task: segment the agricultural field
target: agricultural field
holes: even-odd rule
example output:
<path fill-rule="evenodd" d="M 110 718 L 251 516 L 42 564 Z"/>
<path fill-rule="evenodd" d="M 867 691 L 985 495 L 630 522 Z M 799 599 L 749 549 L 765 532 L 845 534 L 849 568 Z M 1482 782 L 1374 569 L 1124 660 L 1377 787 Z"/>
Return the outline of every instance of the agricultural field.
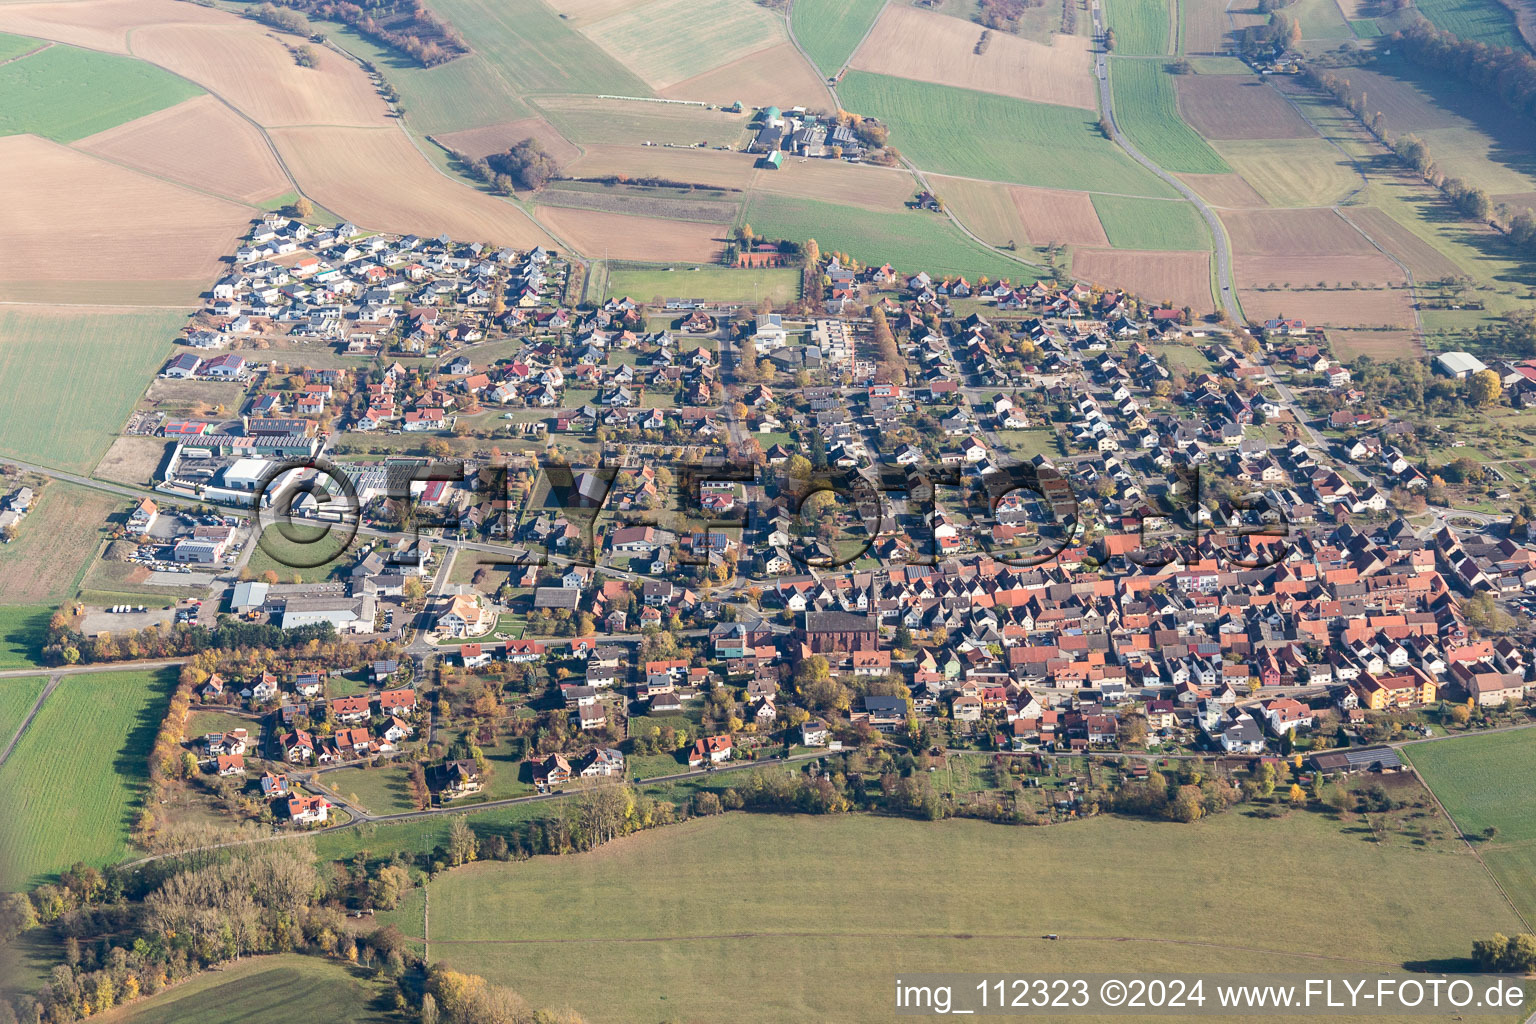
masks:
<path fill-rule="evenodd" d="M 941 174 L 1073 190 L 1089 180 L 1104 191 L 1136 195 L 1175 197 L 1170 187 L 1125 155 L 1098 131 L 1096 113 L 1073 107 L 1030 102 L 963 89 L 850 70 L 838 91 L 846 109 L 880 118 L 890 126 L 891 143 L 921 169 Z M 967 131 L 957 134 L 958 125 L 965 125 Z"/>
<path fill-rule="evenodd" d="M 756 158 L 739 152 L 706 149 L 589 143 L 580 156 L 565 167 L 563 173 L 571 178 L 599 178 L 622 175 L 630 179 L 655 178 L 701 186 L 742 190 L 750 187 L 757 175 Z"/>
<path fill-rule="evenodd" d="M 971 90 L 993 93 L 1027 101 L 1096 110 L 1097 101 L 1086 37 L 1058 35 L 1048 46 L 1010 33 L 991 32 L 982 53 L 976 53 L 984 28 L 971 21 L 924 11 L 901 2 L 887 5 L 870 36 L 853 56 L 850 67 L 870 73 Z M 854 105 L 848 108 L 865 115 L 871 112 Z M 971 123 L 960 119 L 951 124 Z"/>
<path fill-rule="evenodd" d="M 742 302 L 754 305 L 765 297 L 778 306 L 799 299 L 801 276 L 796 268 L 737 269 L 714 266 L 680 266 L 675 268 L 629 269 L 609 268 L 606 288 L 602 297 L 631 296 L 645 302 L 657 296 L 701 299 L 726 302 Z"/>
<path fill-rule="evenodd" d="M 1282 95 L 1256 76 L 1218 75 L 1184 75 L 1174 77 L 1179 111 L 1187 123 L 1208 140 L 1303 138 L 1314 137 L 1316 133 Z"/>
<path fill-rule="evenodd" d="M 1419 283 L 1455 277 L 1462 273 L 1457 264 L 1432 245 L 1395 220 L 1383 210 L 1374 207 L 1353 206 L 1340 209 L 1345 217 L 1369 238 L 1403 262 Z"/>
<path fill-rule="evenodd" d="M 753 107 L 802 105 L 812 109 L 831 109 L 831 97 L 823 78 L 790 42 L 785 42 L 751 53 L 660 90 L 661 95 L 669 99 L 701 102 L 713 105 L 729 105 L 737 101 Z"/>
<path fill-rule="evenodd" d="M 1208 252 L 1145 252 L 1125 250 L 1080 249 L 1073 253 L 1072 272 L 1077 277 L 1109 287 L 1122 287 L 1150 302 L 1167 302 L 1178 308 L 1189 306 L 1198 316 L 1214 310 Z"/>
<path fill-rule="evenodd" d="M 313 199 L 337 215 L 375 229 L 432 236 L 443 233 L 460 238 L 475 238 L 525 249 L 539 244 L 563 249 L 515 205 L 439 173 L 424 158 L 404 133 L 395 127 L 369 128 L 315 126 L 273 129 L 271 134 L 290 168 Z"/>
<path fill-rule="evenodd" d="M 1093 194 L 1092 203 L 1111 245 L 1116 248 L 1130 249 L 1183 250 L 1209 250 L 1211 243 L 1208 229 L 1195 207 L 1187 202 L 1134 198 Z"/>
<path fill-rule="evenodd" d="M 360 968 L 346 966 L 336 960 L 290 954 L 252 957 L 197 976 L 157 996 L 96 1016 L 104 1024 L 264 1024 L 275 1019 L 310 1020 L 322 1005 L 327 1024 L 378 1024 L 399 1018 L 380 1009 L 385 1004 L 383 987 Z"/>
<path fill-rule="evenodd" d="M 723 247 L 728 231 L 724 224 L 671 221 L 643 216 L 539 204 L 534 210 L 539 223 L 567 244 L 555 246 L 561 249 L 572 248 L 595 257 L 623 259 L 706 263 L 715 259 Z"/>
<path fill-rule="evenodd" d="M 662 104 L 583 96 L 538 97 L 535 104 L 562 135 L 579 145 L 595 143 L 642 144 L 739 148 L 745 142 L 749 120 L 747 114 L 736 114 L 685 104 Z"/>
<path fill-rule="evenodd" d="M 6 103 L 0 106 L 0 135 L 30 133 L 61 142 L 71 142 L 177 104 L 200 93 L 198 87 L 143 61 L 61 45 L 56 45 L 0 66 L 0 95 L 6 95 Z"/>
<path fill-rule="evenodd" d="M 138 27 L 147 24 L 195 24 L 228 23 L 228 17 L 208 9 L 174 0 L 51 0 L 47 2 L 0 5 L 0 30 L 62 42 L 88 49 L 120 54 L 129 54 L 128 36 Z"/>
<path fill-rule="evenodd" d="M 839 160 L 787 157 L 779 170 L 757 169 L 751 185 L 753 192 L 802 197 L 836 204 L 880 211 L 899 210 L 916 192 L 916 184 L 910 173 L 902 169 L 850 164 Z"/>
<path fill-rule="evenodd" d="M 1116 120 L 1121 128 L 1144 154 L 1165 169 L 1173 172 L 1217 174 L 1231 170 L 1217 153 L 1180 117 L 1173 79 L 1160 62 L 1126 59 L 1110 60 L 1110 78 L 1114 99 Z M 1104 191 L 1125 191 L 1105 186 Z"/>
<path fill-rule="evenodd" d="M 1216 147 L 1222 156 L 1269 205 L 1280 207 L 1313 207 L 1333 205 L 1349 197 L 1365 184 L 1347 157 L 1320 137 L 1279 140 L 1248 140 L 1217 142 Z"/>
<path fill-rule="evenodd" d="M 1303 40 L 1319 41 L 1351 40 L 1355 35 L 1346 23 L 1336 0 L 1297 0 L 1287 11 L 1295 16 L 1300 26 Z"/>
<path fill-rule="evenodd" d="M 1526 730 L 1469 736 L 1411 745 L 1403 750 L 1409 760 L 1463 832 L 1474 836 L 1489 827 L 1496 827 L 1500 842 L 1536 840 L 1536 794 L 1520 782 L 1536 751 L 1536 731 Z"/>
<path fill-rule="evenodd" d="M 73 304 L 167 305 L 192 303 L 218 275 L 221 259 L 230 254 L 254 213 L 247 207 L 198 193 L 41 138 L 28 135 L 0 138 L 0 163 L 8 170 L 8 215 L 0 224 L 0 300 Z M 62 232 L 69 236 L 70 246 L 57 244 Z M 53 416 L 77 411 L 58 407 Z"/>
<path fill-rule="evenodd" d="M 81 140 L 77 148 L 237 202 L 258 203 L 290 191 L 292 184 L 259 130 L 215 98 L 206 94 Z"/>
<path fill-rule="evenodd" d="M 1248 208 L 1262 207 L 1266 205 L 1264 198 L 1240 175 L 1234 173 L 1207 175 L 1186 174 L 1177 176 L 1210 205 L 1221 207 Z"/>
<path fill-rule="evenodd" d="M 1464 957 L 1473 938 L 1519 923 L 1460 844 L 1377 844 L 1325 815 L 1298 812 L 1268 823 L 1233 812 L 1190 827 L 1103 817 L 1064 828 L 1017 830 L 961 820 L 928 825 L 860 815 L 819 818 L 730 815 L 669 827 L 586 854 L 509 865 L 483 864 L 451 872 L 430 883 L 432 955 L 517 988 L 538 1005 L 582 994 L 576 1010 L 595 1023 L 701 1016 L 718 1001 L 718 977 L 733 978 L 733 1018 L 749 1024 L 790 1019 L 855 1019 L 888 992 L 890 972 L 869 969 L 873 956 L 885 963 L 922 963 L 932 970 L 983 970 L 1000 957 L 1022 971 L 1134 969 L 1317 970 L 1317 955 L 1377 963 Z M 1324 873 L 1352 881 L 1331 891 L 1330 914 L 1318 916 L 1303 900 L 1269 908 L 1264 954 L 1236 949 L 1256 945 L 1249 921 L 1217 911 L 1250 863 L 1263 863 L 1278 875 Z M 985 887 L 959 887 L 933 901 L 931 874 L 912 867 L 938 862 L 957 877 L 1028 875 L 1046 896 L 1035 901 L 1028 923 Z M 721 893 L 752 893 L 750 917 L 720 913 Z M 884 899 L 870 900 L 848 877 L 880 878 Z M 570 953 L 573 940 L 602 960 L 601 972 Z M 1103 937 L 1041 944 L 1044 932 Z M 1138 900 L 1102 900 L 1104 891 L 1142 892 Z M 803 915 L 808 905 L 831 927 L 815 927 Z M 1370 922 L 1367 928 L 1337 929 L 1339 919 Z M 1200 935 L 1199 949 L 1170 941 Z"/>
<path fill-rule="evenodd" d="M 24 668 L 39 664 L 47 630 L 54 608 L 48 605 L 21 606 L 17 605 L 0 605 L 0 670 Z"/>
<path fill-rule="evenodd" d="M 1415 7 L 1433 24 L 1462 38 L 1497 47 L 1523 48 L 1524 44 L 1511 13 L 1496 0 L 1415 0 Z"/>
<path fill-rule="evenodd" d="M 800 0 L 791 9 L 791 26 L 797 39 L 824 75 L 831 76 L 847 61 L 885 6 L 885 0 Z"/>
<path fill-rule="evenodd" d="M 800 241 L 815 237 L 823 253 L 841 251 L 874 265 L 889 261 L 903 270 L 926 270 L 930 273 L 1014 278 L 1032 273 L 1032 269 L 974 244 L 940 214 L 908 211 L 887 213 L 852 210 L 814 201 L 772 196 L 753 196 L 744 216 L 758 234 Z"/>
<path fill-rule="evenodd" d="M 147 767 L 145 762 L 176 679 L 176 669 L 157 672 L 127 671 L 67 676 L 50 696 L 0 772 L 0 816 L 10 821 L 27 820 L 28 828 L 0 831 L 0 885 L 7 889 L 39 882 L 78 859 L 99 867 L 116 862 L 128 852 L 128 833 Z"/>
<path fill-rule="evenodd" d="M 47 678 L 43 676 L 0 679 L 0 751 L 10 741 L 20 727 L 46 685 Z"/>
<path fill-rule="evenodd" d="M 1106 7 L 1106 25 L 1115 32 L 1115 53 L 1119 55 L 1135 55 L 1156 56 L 1170 53 L 1170 20 L 1167 0 L 1112 0 Z"/>
<path fill-rule="evenodd" d="M 653 94 L 642 80 L 603 50 L 598 44 L 570 26 L 540 0 L 439 0 L 432 9 L 462 33 L 472 50 L 486 60 L 491 78 L 501 79 L 504 85 L 481 102 L 504 92 L 514 98 L 541 93 L 579 93 L 645 96 Z M 434 68 L 418 77 L 429 82 L 439 69 Z M 453 101 L 453 94 L 445 92 L 441 98 L 446 105 Z M 452 61 L 440 68 L 452 68 L 460 61 Z M 481 123 L 507 119 L 504 115 Z"/>
<path fill-rule="evenodd" d="M 1181 52 L 1191 56 L 1203 54 L 1227 54 L 1235 50 L 1238 36 L 1243 28 L 1266 23 L 1267 18 L 1250 5 L 1229 5 L 1228 0 L 1183 0 L 1178 4 L 1181 26 Z M 1245 64 L 1232 57 L 1200 57 L 1191 61 L 1199 73 L 1219 73 L 1217 67 L 1240 73 L 1252 73 Z M 1212 65 L 1212 61 L 1222 61 L 1220 65 Z"/>
<path fill-rule="evenodd" d="M 0 378 L 9 383 L 0 395 L 0 453 L 71 472 L 89 472 L 107 449 L 153 375 L 171 351 L 171 341 L 185 324 L 184 314 L 166 311 L 98 312 L 42 308 L 0 310 Z"/>
<path fill-rule="evenodd" d="M 686 221 L 718 225 L 732 224 L 738 219 L 741 206 L 739 199 L 732 193 L 704 193 L 629 185 L 601 186 L 578 183 L 557 182 L 539 192 L 537 201 L 540 206 L 588 210 L 654 218 L 671 221 Z"/>
<path fill-rule="evenodd" d="M 1022 247 L 1030 243 L 1030 237 L 1014 195 L 1015 186 L 934 175 L 929 178 L 930 183 L 950 211 L 970 230 L 992 245 L 1005 246 L 1012 244 Z"/>
<path fill-rule="evenodd" d="M 0 61 L 9 61 L 28 53 L 40 47 L 47 45 L 44 41 L 17 35 L 0 34 Z"/>
<path fill-rule="evenodd" d="M 541 117 L 527 117 L 467 130 L 435 136 L 433 142 L 474 158 L 483 159 L 491 154 L 504 152 L 526 138 L 534 138 L 562 168 L 583 155 L 581 149 L 566 139 L 551 125 Z"/>
<path fill-rule="evenodd" d="M 584 26 L 581 31 L 617 62 L 626 66 L 653 89 L 662 90 L 748 55 L 786 42 L 786 33 L 782 19 L 747 0 L 653 0 Z"/>
<path fill-rule="evenodd" d="M 20 525 L 16 540 L 0 548 L 0 603 L 55 606 L 72 597 L 88 563 L 93 560 L 105 532 L 107 517 L 122 510 L 125 500 L 103 492 L 53 480 L 41 488 L 34 509 Z"/>

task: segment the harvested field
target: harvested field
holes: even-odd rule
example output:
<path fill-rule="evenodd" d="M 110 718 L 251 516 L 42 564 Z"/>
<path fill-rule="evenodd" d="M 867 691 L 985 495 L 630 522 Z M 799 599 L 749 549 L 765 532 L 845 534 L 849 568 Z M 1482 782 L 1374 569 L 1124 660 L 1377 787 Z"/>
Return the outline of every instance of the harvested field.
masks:
<path fill-rule="evenodd" d="M 173 0 L 64 0 L 60 2 L 0 4 L 0 30 L 73 44 L 83 47 L 124 54 L 129 53 L 128 34 L 140 25 L 208 24 L 228 23 L 229 17 L 213 10 Z"/>
<path fill-rule="evenodd" d="M 182 302 L 191 302 L 218 276 L 221 258 L 230 252 L 249 223 L 250 209 L 194 192 L 32 136 L 0 137 L 0 165 L 6 168 L 9 187 L 6 217 L 0 223 L 0 298 L 20 301 L 36 295 L 33 285 L 140 280 L 175 286 L 154 290 L 157 297 L 174 291 Z"/>
<path fill-rule="evenodd" d="M 680 261 L 709 263 L 718 257 L 726 231 L 721 225 L 676 222 L 597 211 L 545 206 L 536 207 L 537 219 L 579 251 L 597 256 L 661 262 Z"/>
<path fill-rule="evenodd" d="M 1011 242 L 1019 246 L 1029 244 L 1029 235 L 1011 186 L 998 183 L 979 182 L 971 179 L 930 176 L 929 180 L 947 206 L 967 228 L 992 245 L 1005 246 Z"/>
<path fill-rule="evenodd" d="M 1287 101 L 1257 77 L 1182 75 L 1175 78 L 1179 110 L 1186 121 L 1202 135 L 1211 140 L 1305 138 L 1314 136 L 1315 132 Z"/>
<path fill-rule="evenodd" d="M 161 438 L 134 436 L 122 436 L 114 441 L 93 471 L 93 475 L 101 479 L 114 482 L 141 486 L 150 484 L 166 456 L 167 442 Z"/>
<path fill-rule="evenodd" d="M 779 105 L 786 108 L 793 105 L 801 105 L 814 109 L 828 109 L 831 105 L 831 97 L 822 78 L 791 43 L 786 42 L 741 57 L 729 63 L 662 89 L 660 95 L 672 99 L 696 100 L 717 105 L 729 105 L 737 99 L 750 106 Z"/>
<path fill-rule="evenodd" d="M 1056 243 L 1087 245 L 1109 245 L 1108 241 L 1089 193 L 1015 186 L 1011 190 L 1028 238 L 1037 245 Z"/>
<path fill-rule="evenodd" d="M 265 126 L 298 125 L 342 125 L 375 126 L 387 123 L 385 105 L 362 69 L 322 46 L 314 48 L 319 60 L 314 68 L 298 67 L 287 47 L 291 37 L 277 37 L 253 22 L 230 19 L 223 25 L 163 25 L 146 23 L 132 33 L 133 54 L 181 74 L 219 95 Z"/>
<path fill-rule="evenodd" d="M 1183 174 L 1177 176 L 1209 204 L 1220 207 L 1255 208 L 1267 205 L 1263 197 L 1239 174 Z"/>
<path fill-rule="evenodd" d="M 1452 260 L 1382 210 L 1372 207 L 1345 207 L 1341 212 L 1372 240 L 1406 264 L 1416 281 L 1420 283 L 1459 276 L 1462 272 Z"/>
<path fill-rule="evenodd" d="M 915 182 L 909 173 L 900 169 L 850 164 L 835 160 L 790 157 L 779 170 L 757 169 L 752 182 L 753 192 L 805 197 L 842 205 L 877 210 L 897 210 L 916 192 Z"/>
<path fill-rule="evenodd" d="M 978 24 L 896 3 L 886 7 L 868 38 L 853 56 L 850 67 L 883 74 L 1005 95 L 1044 103 L 1096 109 L 1097 99 L 1088 56 L 1089 40 L 1082 36 L 1055 36 L 1050 47 L 1007 33 L 993 32 L 983 55 L 974 52 L 983 30 Z"/>
<path fill-rule="evenodd" d="M 1378 327 L 1383 325 L 1408 329 L 1414 322 L 1410 293 L 1404 289 L 1360 290 L 1288 290 L 1264 291 L 1241 289 L 1240 296 L 1244 312 L 1251 321 L 1276 317 L 1300 317 L 1312 323 L 1333 327 Z M 1384 257 L 1377 255 L 1378 267 L 1391 270 L 1401 280 L 1401 273 Z M 1312 270 L 1319 277 L 1325 276 L 1314 260 Z M 1359 270 L 1359 265 L 1352 268 L 1336 268 Z"/>
<path fill-rule="evenodd" d="M 1166 252 L 1096 249 L 1082 249 L 1073 254 L 1072 272 L 1074 276 L 1108 287 L 1122 287 L 1149 301 L 1170 302 L 1176 307 L 1190 306 L 1197 315 L 1214 311 L 1209 265 L 1209 254 L 1204 252 Z"/>
<path fill-rule="evenodd" d="M 669 143 L 687 146 L 702 144 L 710 146 L 729 145 L 734 148 L 746 138 L 748 116 L 694 106 L 605 99 L 587 96 L 541 96 L 535 101 L 547 117 L 567 139 L 584 146 L 590 143 L 654 143 L 658 146 Z"/>
<path fill-rule="evenodd" d="M 787 41 L 783 20 L 748 0 L 653 0 L 589 25 L 581 31 L 655 90 L 662 90 L 751 54 Z"/>
<path fill-rule="evenodd" d="M 521 248 L 556 244 L 515 206 L 442 174 L 422 157 L 402 131 L 396 128 L 299 127 L 274 129 L 271 135 L 306 193 L 337 215 L 378 230 L 480 239 Z"/>
<path fill-rule="evenodd" d="M 483 159 L 493 153 L 504 152 L 525 138 L 534 138 L 559 165 L 565 165 L 581 156 L 581 149 L 568 140 L 543 118 L 531 117 L 435 136 L 435 140 L 442 145 L 477 159 Z"/>
<path fill-rule="evenodd" d="M 718 201 L 700 198 L 683 198 L 687 194 L 676 191 L 605 189 L 597 191 L 557 188 L 547 188 L 537 195 L 539 205 L 609 212 L 634 216 L 725 225 L 734 223 L 740 213 L 741 201 Z"/>
<path fill-rule="evenodd" d="M 1184 53 L 1189 54 L 1225 54 L 1236 48 L 1236 34 L 1246 27 L 1264 24 L 1267 18 L 1255 12 L 1251 4 L 1241 4 L 1242 10 L 1227 12 L 1228 0 L 1180 0 L 1178 9 L 1181 17 Z"/>
<path fill-rule="evenodd" d="M 260 132 L 214 97 L 205 95 L 81 140 L 76 147 L 197 188 L 251 204 L 291 190 L 291 184 Z"/>
<path fill-rule="evenodd" d="M 1364 182 L 1347 157 L 1320 138 L 1314 138 L 1275 140 L 1234 140 L 1215 144 L 1223 157 L 1270 205 L 1309 207 L 1334 205 L 1363 186 Z"/>
<path fill-rule="evenodd" d="M 754 158 L 746 154 L 718 150 L 610 144 L 591 144 L 583 154 L 564 168 L 562 173 L 569 177 L 599 178 L 614 175 L 624 175 L 632 180 L 652 177 L 684 183 L 736 189 L 747 189 L 756 175 Z"/>
<path fill-rule="evenodd" d="M 1329 208 L 1303 210 L 1256 210 L 1223 212 L 1222 217 L 1235 253 L 1268 256 L 1294 256 L 1328 258 L 1319 254 L 1375 253 L 1374 247 L 1347 221 Z"/>
<path fill-rule="evenodd" d="M 1329 339 L 1335 352 L 1342 358 L 1352 359 L 1365 355 L 1381 361 L 1396 359 L 1423 351 L 1422 343 L 1411 330 L 1336 330 L 1329 333 Z"/>

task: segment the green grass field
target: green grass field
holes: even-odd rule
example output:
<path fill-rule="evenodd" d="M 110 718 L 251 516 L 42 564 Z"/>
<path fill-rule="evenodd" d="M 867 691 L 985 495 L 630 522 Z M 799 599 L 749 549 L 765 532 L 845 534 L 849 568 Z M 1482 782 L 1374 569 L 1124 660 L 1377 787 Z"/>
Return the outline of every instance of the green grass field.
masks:
<path fill-rule="evenodd" d="M 764 297 L 778 305 L 794 301 L 799 297 L 801 274 L 794 268 L 743 270 L 720 267 L 692 267 L 680 266 L 673 270 L 651 269 L 610 269 L 604 298 L 628 295 L 645 302 L 657 296 L 754 303 Z"/>
<path fill-rule="evenodd" d="M 0 606 L 0 670 L 28 667 L 38 664 L 53 608 L 46 606 Z"/>
<path fill-rule="evenodd" d="M 1056 188 L 1079 189 L 1088 181 L 1098 190 L 1135 195 L 1174 196 L 1170 188 L 1115 147 L 1098 131 L 1096 113 L 1078 108 L 1028 102 L 1007 97 L 862 72 L 848 72 L 838 92 L 844 107 L 859 114 L 875 116 L 890 125 L 890 142 L 920 168 L 937 173 Z M 1166 90 L 1172 109 L 1172 87 Z"/>
<path fill-rule="evenodd" d="M 0 750 L 8 743 L 31 709 L 46 683 L 46 677 L 33 677 L 0 679 Z"/>
<path fill-rule="evenodd" d="M 11 310 L 0 311 L 0 379 L 7 383 L 0 391 L 0 453 L 64 470 L 87 473 L 95 466 L 170 351 L 172 339 L 185 324 L 185 313 L 165 311 L 124 313 Z"/>
<path fill-rule="evenodd" d="M 1188 203 L 1103 195 L 1095 193 L 1090 197 L 1111 245 L 1118 248 L 1168 250 L 1208 250 L 1211 244 L 1208 230 L 1196 209 Z"/>
<path fill-rule="evenodd" d="M 0 820 L 26 823 L 26 827 L 0 830 L 0 890 L 35 884 L 78 860 L 101 866 L 119 861 L 128 851 L 128 834 L 147 768 L 146 759 L 176 680 L 176 670 L 157 672 L 129 671 L 77 675 L 66 678 L 50 696 L 0 772 Z"/>
<path fill-rule="evenodd" d="M 265 529 L 246 567 L 261 580 L 267 572 L 275 572 L 282 583 L 292 583 L 297 576 L 300 582 L 320 582 L 330 578 L 353 561 L 352 546 L 341 544 L 347 533 L 339 528 L 328 530 L 323 526 L 273 524 Z"/>
<path fill-rule="evenodd" d="M 1230 169 L 1217 153 L 1180 117 L 1172 78 L 1159 61 L 1111 59 L 1110 74 L 1117 122 L 1139 150 L 1167 171 L 1186 173 L 1227 173 Z M 1128 190 L 1103 187 L 1103 191 L 1123 192 Z"/>
<path fill-rule="evenodd" d="M 1354 34 L 1344 19 L 1336 0 L 1298 0 L 1286 10 L 1298 19 L 1304 40 L 1345 40 L 1353 38 Z"/>
<path fill-rule="evenodd" d="M 372 814 L 390 814 L 418 809 L 410 790 L 408 773 L 402 765 L 369 769 L 353 767 L 325 773 L 317 778 L 321 784 L 345 797 L 356 796 L 359 804 Z"/>
<path fill-rule="evenodd" d="M 200 975 L 157 996 L 100 1017 L 112 1024 L 264 1024 L 276 1020 L 308 1021 L 322 1018 L 330 1024 L 382 1024 L 405 1019 L 394 1013 L 381 984 L 356 967 L 348 967 L 335 960 L 288 954 L 249 958 Z"/>
<path fill-rule="evenodd" d="M 652 0 L 598 20 L 582 28 L 583 33 L 638 74 L 644 80 L 660 88 L 683 81 L 779 43 L 787 38 L 782 18 L 748 0 Z M 718 103 L 730 103 L 736 97 L 720 97 Z"/>
<path fill-rule="evenodd" d="M 1461 38 L 1485 43 L 1492 46 L 1524 49 L 1524 44 L 1509 11 L 1495 0 L 1416 0 L 1415 7 L 1437 27 L 1451 32 Z"/>
<path fill-rule="evenodd" d="M 0 33 L 0 60 L 11 60 L 36 48 L 43 45 L 43 41 L 26 37 L 3 33 Z"/>
<path fill-rule="evenodd" d="M 1049 829 L 1016 829 L 965 821 L 926 824 L 858 815 L 824 818 L 733 815 L 671 827 L 621 841 L 591 854 L 476 866 L 444 875 L 430 885 L 432 956 L 518 988 L 536 1005 L 567 999 L 594 1024 L 653 1019 L 708 1019 L 727 978 L 734 1021 L 867 1020 L 869 1006 L 882 1005 L 893 973 L 914 964 L 930 971 L 980 971 L 1004 961 L 1015 971 L 1131 970 L 1351 970 L 1359 967 L 1300 958 L 1309 954 L 1388 963 L 1466 956 L 1473 938 L 1519 924 L 1462 846 L 1445 841 L 1428 848 L 1373 843 L 1370 829 L 1304 811 L 1266 822 L 1234 811 L 1192 827 L 1109 818 Z M 1259 929 L 1250 915 L 1230 912 L 1230 896 L 1255 870 L 1273 879 L 1331 878 L 1325 905 L 1315 900 L 1272 901 Z M 1027 877 L 1034 892 L 1027 911 L 988 884 L 960 879 Z M 949 884 L 939 884 L 925 865 L 942 864 Z M 1072 942 L 1041 943 L 1042 933 L 1064 933 Z"/>
<path fill-rule="evenodd" d="M 902 212 L 880 213 L 790 197 L 754 196 L 748 205 L 745 218 L 760 235 L 801 241 L 815 237 L 823 253 L 842 251 L 875 265 L 888 261 L 901 270 L 925 270 L 932 274 L 961 274 L 1022 279 L 1031 269 L 985 250 L 965 237 L 942 215 L 925 212 Z"/>
<path fill-rule="evenodd" d="M 1107 9 L 1107 24 L 1115 33 L 1115 54 L 1120 55 L 1162 55 L 1169 54 L 1170 20 L 1167 0 L 1110 0 Z"/>
<path fill-rule="evenodd" d="M 1364 39 L 1380 37 L 1384 34 L 1382 30 L 1374 19 L 1359 19 L 1349 21 L 1349 26 L 1357 38 Z"/>
<path fill-rule="evenodd" d="M 1461 829 L 1473 835 L 1490 826 L 1498 828 L 1500 841 L 1536 840 L 1536 791 L 1526 784 L 1525 774 L 1536 755 L 1536 730 L 1522 730 L 1410 745 L 1404 752 Z"/>
<path fill-rule="evenodd" d="M 203 91 L 197 86 L 143 61 L 57 44 L 24 59 L 0 66 L 0 94 L 7 97 L 0 109 L 0 135 L 31 133 L 61 142 L 71 142 L 189 99 Z"/>
<path fill-rule="evenodd" d="M 791 25 L 797 39 L 824 75 L 832 75 L 848 60 L 885 5 L 885 0 L 797 0 L 791 10 Z"/>

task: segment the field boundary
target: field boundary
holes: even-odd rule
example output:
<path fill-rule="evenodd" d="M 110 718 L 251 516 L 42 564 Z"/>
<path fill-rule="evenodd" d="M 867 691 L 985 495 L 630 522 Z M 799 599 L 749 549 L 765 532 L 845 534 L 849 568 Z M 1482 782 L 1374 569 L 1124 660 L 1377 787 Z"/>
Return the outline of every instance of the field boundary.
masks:
<path fill-rule="evenodd" d="M 3 751 L 0 751 L 0 768 L 4 765 L 9 758 L 25 732 L 39 713 L 44 703 L 63 679 L 62 673 L 55 673 L 49 676 L 48 681 L 27 715 L 20 724 Z"/>

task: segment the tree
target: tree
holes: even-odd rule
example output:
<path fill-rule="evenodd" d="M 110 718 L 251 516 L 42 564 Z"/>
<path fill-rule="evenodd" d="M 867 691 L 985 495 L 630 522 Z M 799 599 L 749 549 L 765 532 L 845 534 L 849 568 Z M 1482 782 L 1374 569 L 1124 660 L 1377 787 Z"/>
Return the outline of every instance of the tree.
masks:
<path fill-rule="evenodd" d="M 1493 370 L 1485 369 L 1472 375 L 1468 383 L 1468 396 L 1476 407 L 1485 408 L 1498 402 L 1502 395 L 1502 385 L 1498 376 Z"/>
<path fill-rule="evenodd" d="M 456 867 L 475 860 L 477 851 L 477 843 L 464 815 L 458 815 L 453 818 L 450 828 L 447 850 L 451 865 Z"/>
<path fill-rule="evenodd" d="M 439 1014 L 436 1001 L 431 993 L 425 993 L 422 998 L 422 1003 L 418 1017 L 420 1024 L 439 1024 Z"/>
<path fill-rule="evenodd" d="M 314 216 L 314 207 L 312 202 L 306 196 L 301 196 L 296 199 L 292 205 L 292 210 L 294 217 L 303 220 L 308 220 Z"/>
<path fill-rule="evenodd" d="M 1289 799 L 1292 804 L 1299 804 L 1305 801 L 1306 797 L 1306 792 L 1298 783 L 1292 783 L 1288 793 Z"/>
<path fill-rule="evenodd" d="M 1460 726 L 1467 725 L 1471 717 L 1471 710 L 1465 704 L 1457 704 L 1450 708 L 1449 715 L 1453 723 Z"/>
<path fill-rule="evenodd" d="M 558 173 L 559 168 L 554 159 L 537 140 L 529 137 L 520 141 L 505 152 L 487 157 L 487 162 L 494 171 L 507 175 L 521 188 L 532 190 L 541 188 Z"/>

